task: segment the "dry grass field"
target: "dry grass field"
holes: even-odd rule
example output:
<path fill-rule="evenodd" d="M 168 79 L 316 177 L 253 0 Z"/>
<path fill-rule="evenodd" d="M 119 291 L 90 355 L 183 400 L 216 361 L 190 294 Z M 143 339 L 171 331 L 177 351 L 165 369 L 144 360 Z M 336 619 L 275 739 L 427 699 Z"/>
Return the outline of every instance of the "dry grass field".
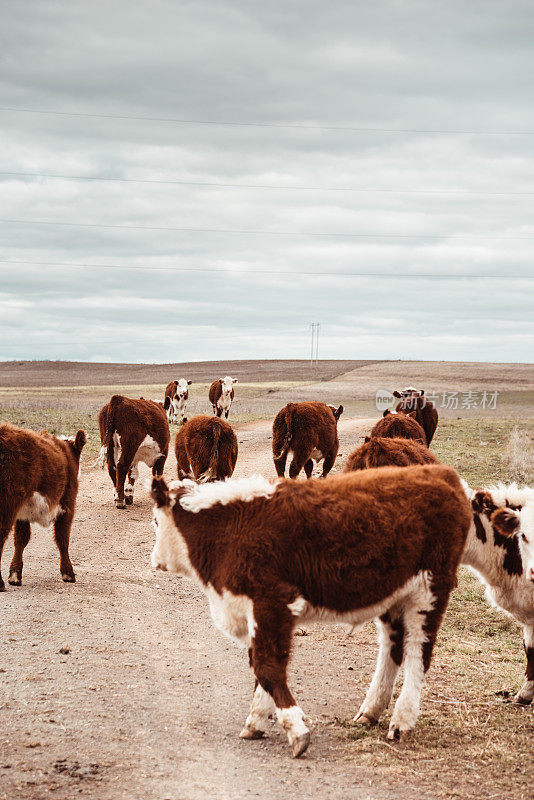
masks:
<path fill-rule="evenodd" d="M 293 684 L 317 730 L 305 760 L 290 763 L 282 736 L 275 731 L 261 744 L 239 742 L 235 739 L 250 697 L 244 656 L 213 633 L 205 604 L 188 584 L 150 571 L 148 559 L 153 537 L 149 525 L 149 500 L 143 488 L 138 503 L 121 517 L 112 506 L 108 475 L 88 468 L 100 445 L 96 422 L 99 407 L 114 393 L 160 398 L 167 378 L 177 377 L 175 366 L 79 365 L 60 372 L 56 365 L 0 365 L 0 418 L 38 429 L 70 434 L 84 426 L 90 436 L 83 467 L 79 513 L 73 530 L 73 560 L 81 568 L 78 583 L 64 588 L 58 578 L 53 545 L 43 549 L 44 536 L 35 536 L 29 546 L 23 587 L 0 594 L 3 607 L 0 709 L 5 717 L 0 747 L 0 798 L 532 798 L 534 711 L 514 706 L 508 701 L 520 685 L 525 662 L 518 626 L 502 613 L 488 606 L 480 582 L 463 568 L 437 646 L 414 735 L 404 744 L 386 742 L 387 720 L 369 731 L 350 722 L 370 679 L 376 651 L 374 630 L 370 624 L 350 638 L 342 627 L 312 626 L 296 640 Z M 240 378 L 230 419 L 239 434 L 238 473 L 275 475 L 270 455 L 270 419 L 289 399 L 320 399 L 345 405 L 337 469 L 378 417 L 373 397 L 377 389 L 420 384 L 437 392 L 498 391 L 496 409 L 439 408 L 441 420 L 431 449 L 475 487 L 515 479 L 534 484 L 534 367 L 529 365 L 416 364 L 407 362 L 327 362 L 310 375 L 309 365 L 281 362 L 177 366 L 182 375 L 192 378 L 190 414 L 209 411 L 207 387 L 211 378 L 226 372 Z M 54 691 L 62 668 L 56 654 L 59 641 L 68 641 L 80 654 L 68 683 L 78 700 Z M 98 639 L 98 629 L 107 630 L 109 613 L 114 615 L 113 636 L 84 650 L 83 635 Z M 110 571 L 120 583 L 120 593 L 102 579 Z M 87 635 L 76 616 L 82 602 Z M 182 750 L 181 760 L 173 755 L 175 738 Z M 111 611 L 100 603 L 110 592 Z M 47 672 L 46 658 L 59 663 Z M 46 618 L 52 612 L 59 629 Z"/>

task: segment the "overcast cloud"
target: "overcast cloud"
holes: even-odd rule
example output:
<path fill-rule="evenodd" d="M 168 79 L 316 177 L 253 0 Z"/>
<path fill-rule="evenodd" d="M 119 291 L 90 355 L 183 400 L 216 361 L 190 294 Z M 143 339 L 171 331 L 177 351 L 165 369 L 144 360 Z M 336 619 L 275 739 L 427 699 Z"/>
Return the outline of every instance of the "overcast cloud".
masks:
<path fill-rule="evenodd" d="M 369 129 L 361 131 L 290 127 L 214 125 L 1 111 L 0 206 L 0 221 L 0 358 L 155 362 L 227 358 L 308 357 L 311 321 L 321 321 L 321 357 L 531 361 L 534 343 L 533 287 L 534 235 L 534 106 L 532 99 L 534 8 L 532 2 L 427 2 L 233 1 L 3 2 L 0 36 L 0 106 L 118 116 Z M 283 189 L 55 179 L 10 175 L 6 172 L 295 187 Z M 129 227 L 22 224 L 22 220 Z"/>

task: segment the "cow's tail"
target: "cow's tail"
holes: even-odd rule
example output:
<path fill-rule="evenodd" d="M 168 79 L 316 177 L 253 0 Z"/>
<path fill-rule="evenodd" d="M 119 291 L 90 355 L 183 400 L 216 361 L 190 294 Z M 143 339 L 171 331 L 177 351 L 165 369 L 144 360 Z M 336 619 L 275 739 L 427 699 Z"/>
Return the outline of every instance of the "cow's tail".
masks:
<path fill-rule="evenodd" d="M 113 463 L 113 448 L 110 447 L 115 429 L 115 414 L 117 409 L 121 402 L 122 398 L 118 395 L 114 395 L 109 402 L 108 407 L 105 430 L 101 448 L 97 459 L 92 466 L 94 467 L 98 466 L 104 470 L 105 463 L 111 459 Z"/>
<path fill-rule="evenodd" d="M 273 454 L 274 461 L 278 461 L 285 457 L 289 450 L 293 436 L 292 428 L 293 404 L 288 404 L 284 410 L 284 417 L 286 429 L 286 432 L 278 454 Z"/>
<path fill-rule="evenodd" d="M 218 475 L 219 447 L 219 441 L 221 430 L 221 425 L 213 425 L 213 440 L 209 463 L 207 470 L 203 473 L 197 479 L 199 483 L 205 483 L 217 479 Z"/>

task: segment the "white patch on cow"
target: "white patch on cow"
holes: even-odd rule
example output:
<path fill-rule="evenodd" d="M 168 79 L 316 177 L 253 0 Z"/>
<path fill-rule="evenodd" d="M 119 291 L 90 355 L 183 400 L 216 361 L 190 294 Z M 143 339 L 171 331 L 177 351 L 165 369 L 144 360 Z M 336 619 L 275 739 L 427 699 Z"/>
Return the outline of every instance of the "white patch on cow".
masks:
<path fill-rule="evenodd" d="M 172 572 L 188 577 L 199 579 L 190 562 L 187 545 L 175 524 L 171 506 L 154 507 L 153 518 L 153 525 L 156 535 L 156 541 L 151 556 L 151 563 L 154 568 Z"/>
<path fill-rule="evenodd" d="M 276 491 L 278 482 L 271 482 L 259 475 L 255 475 L 251 477 L 233 480 L 218 481 L 201 485 L 185 480 L 180 484 L 187 487 L 187 492 L 181 496 L 178 501 L 184 510 L 194 513 L 210 508 L 218 503 L 225 505 L 237 501 L 250 502 L 258 497 L 270 498 Z"/>
<path fill-rule="evenodd" d="M 392 660 L 391 653 L 393 643 L 390 636 L 391 630 L 389 626 L 383 623 L 378 618 L 374 620 L 378 631 L 379 651 L 375 671 L 364 701 L 353 721 L 373 722 L 378 721 L 390 703 L 395 683 L 400 667 Z"/>
<path fill-rule="evenodd" d="M 392 607 L 402 607 L 417 602 L 423 603 L 417 607 L 422 608 L 427 604 L 423 600 L 430 591 L 428 587 L 431 576 L 427 571 L 422 571 L 410 579 L 402 586 L 379 603 L 370 606 L 359 608 L 345 612 L 340 612 L 326 608 L 313 606 L 301 596 L 295 599 L 288 607 L 291 612 L 300 622 L 319 621 L 335 623 L 343 623 L 355 626 L 359 626 L 380 616 Z"/>
<path fill-rule="evenodd" d="M 104 470 L 108 449 L 106 446 L 102 445 L 97 460 L 92 464 L 92 468 L 97 466 Z"/>
<path fill-rule="evenodd" d="M 35 491 L 31 497 L 21 507 L 17 516 L 18 520 L 36 523 L 44 527 L 48 527 L 56 518 L 61 512 L 59 506 L 50 507 L 45 496 Z"/>
<path fill-rule="evenodd" d="M 161 456 L 161 451 L 158 445 L 151 436 L 147 435 L 141 443 L 135 455 L 132 464 L 136 465 L 140 462 L 144 462 L 147 466 L 152 467 L 157 459 Z"/>
<path fill-rule="evenodd" d="M 230 410 L 232 403 L 232 399 L 230 394 L 222 394 L 217 403 L 218 408 L 225 412 Z"/>
<path fill-rule="evenodd" d="M 240 735 L 241 738 L 254 738 L 254 733 L 259 732 L 264 732 L 267 726 L 269 715 L 273 713 L 275 706 L 272 696 L 266 692 L 259 683 L 254 692 L 249 715 L 246 720 L 245 726 Z"/>
<path fill-rule="evenodd" d="M 115 465 L 117 465 L 121 456 L 122 452 L 121 443 L 121 438 L 119 433 L 115 431 L 113 434 L 114 457 L 114 461 Z"/>
<path fill-rule="evenodd" d="M 311 458 L 317 462 L 318 462 L 324 458 L 324 457 L 323 453 L 319 450 L 315 448 L 312 452 L 311 451 L 310 458 Z"/>
<path fill-rule="evenodd" d="M 250 597 L 243 595 L 236 595 L 226 589 L 220 594 L 209 583 L 205 591 L 209 601 L 211 615 L 215 625 L 222 633 L 242 647 L 250 648 L 256 627 L 253 611 L 253 603 Z"/>

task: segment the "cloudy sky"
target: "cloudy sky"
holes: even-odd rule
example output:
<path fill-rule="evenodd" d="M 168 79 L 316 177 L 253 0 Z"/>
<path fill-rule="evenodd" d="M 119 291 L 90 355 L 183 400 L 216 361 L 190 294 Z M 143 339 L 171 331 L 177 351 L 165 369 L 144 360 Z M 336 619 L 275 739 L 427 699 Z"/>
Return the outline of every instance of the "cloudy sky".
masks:
<path fill-rule="evenodd" d="M 534 102 L 534 7 L 530 0 L 447 0 L 365 0 L 252 0 L 96 1 L 3 0 L 0 47 L 0 359 L 67 359 L 101 361 L 181 361 L 225 358 L 308 357 L 311 321 L 321 322 L 321 358 L 410 358 L 495 361 L 531 361 L 534 350 Z"/>

